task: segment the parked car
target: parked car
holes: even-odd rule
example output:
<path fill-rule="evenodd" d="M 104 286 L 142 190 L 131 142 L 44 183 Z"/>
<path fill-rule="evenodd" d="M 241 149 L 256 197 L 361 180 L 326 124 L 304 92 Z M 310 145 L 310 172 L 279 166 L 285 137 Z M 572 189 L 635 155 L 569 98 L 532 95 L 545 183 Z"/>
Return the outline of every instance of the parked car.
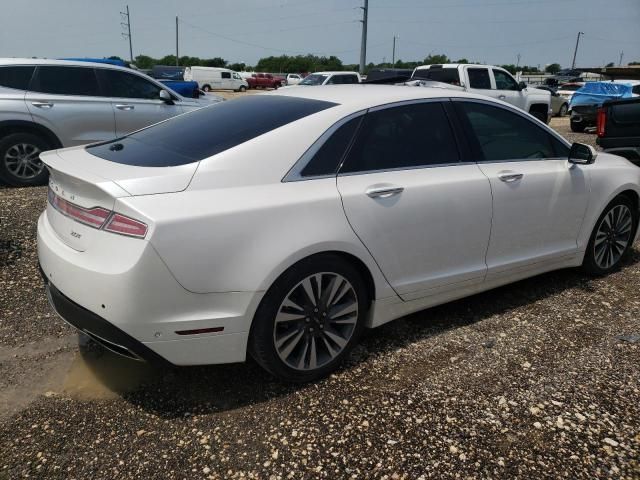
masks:
<path fill-rule="evenodd" d="M 562 96 L 556 91 L 552 87 L 544 86 L 537 86 L 532 88 L 548 91 L 551 95 L 551 100 L 552 114 L 555 116 L 564 117 L 567 113 L 569 109 L 569 101 Z"/>
<path fill-rule="evenodd" d="M 211 103 L 183 97 L 164 85 L 134 70 L 108 64 L 73 61 L 33 59 L 0 59 L 0 180 L 14 186 L 40 184 L 46 182 L 48 173 L 38 156 L 42 151 L 112 139 L 184 112 L 200 108 Z"/>
<path fill-rule="evenodd" d="M 640 81 L 622 80 L 602 82 L 588 82 L 581 88 L 575 92 L 571 99 L 570 104 L 571 116 L 570 123 L 572 131 L 577 132 L 583 132 L 585 129 L 596 126 L 598 108 L 607 100 L 613 100 L 625 98 L 629 98 L 640 93 Z"/>
<path fill-rule="evenodd" d="M 416 311 L 555 269 L 580 266 L 592 274 L 605 274 L 618 268 L 635 239 L 639 212 L 640 170 L 621 157 L 595 152 L 591 146 L 570 143 L 522 110 L 482 95 L 437 89 L 365 85 L 295 88 L 241 98 L 180 116 L 107 143 L 44 153 L 41 158 L 51 170 L 48 206 L 38 221 L 38 256 L 53 307 L 64 319 L 110 349 L 129 357 L 185 365 L 241 362 L 249 352 L 266 370 L 287 381 L 309 381 L 332 372 L 351 351 L 362 331 Z"/>
<path fill-rule="evenodd" d="M 568 102 L 570 102 L 572 97 L 574 93 L 586 84 L 583 82 L 574 82 L 570 83 L 566 83 L 561 85 L 557 87 L 557 93 L 562 97 Z"/>
<path fill-rule="evenodd" d="M 191 81 L 196 81 L 201 89 L 206 92 L 213 90 L 230 90 L 244 92 L 248 87 L 247 80 L 243 79 L 238 73 L 226 68 L 193 66 L 193 67 L 185 67 L 184 80 Z"/>
<path fill-rule="evenodd" d="M 518 82 L 505 70 L 499 67 L 486 65 L 460 64 L 444 64 L 440 65 L 428 65 L 418 66 L 413 73 L 411 80 L 428 80 L 446 83 L 462 87 L 467 91 L 492 97 L 509 103 L 529 113 L 543 122 L 548 123 L 552 114 L 550 93 L 544 91 L 528 88 L 524 82 Z"/>
<path fill-rule="evenodd" d="M 579 70 L 575 69 L 563 69 L 556 74 L 552 76 L 545 79 L 545 85 L 553 87 L 570 82 L 584 82 L 582 77 L 583 73 Z"/>
<path fill-rule="evenodd" d="M 176 66 L 158 65 L 154 65 L 151 70 L 150 76 L 158 80 L 184 80 L 185 67 Z"/>
<path fill-rule="evenodd" d="M 328 85 L 351 84 L 356 84 L 361 82 L 361 78 L 358 72 L 334 71 L 325 71 L 323 72 L 319 72 L 313 73 L 304 78 L 302 81 L 297 84 L 300 86 L 311 86 Z"/>
<path fill-rule="evenodd" d="M 158 81 L 163 84 L 167 86 L 174 91 L 185 97 L 190 98 L 199 98 L 203 92 L 201 91 L 197 82 L 190 81 L 176 80 L 169 80 L 163 79 Z"/>
<path fill-rule="evenodd" d="M 276 89 L 286 84 L 286 80 L 284 78 L 267 73 L 256 73 L 246 79 L 248 84 L 248 88 L 271 88 Z"/>
<path fill-rule="evenodd" d="M 302 82 L 303 76 L 300 74 L 288 74 L 286 78 L 286 85 L 297 85 L 301 80 Z"/>
<path fill-rule="evenodd" d="M 411 79 L 413 73 L 413 69 L 385 68 L 376 68 L 369 70 L 366 80 L 362 79 L 362 83 L 373 84 L 394 84 L 406 82 Z"/>
<path fill-rule="evenodd" d="M 640 98 L 629 98 L 627 99 L 606 101 L 597 111 L 597 143 L 606 152 L 622 156 L 640 167 Z"/>

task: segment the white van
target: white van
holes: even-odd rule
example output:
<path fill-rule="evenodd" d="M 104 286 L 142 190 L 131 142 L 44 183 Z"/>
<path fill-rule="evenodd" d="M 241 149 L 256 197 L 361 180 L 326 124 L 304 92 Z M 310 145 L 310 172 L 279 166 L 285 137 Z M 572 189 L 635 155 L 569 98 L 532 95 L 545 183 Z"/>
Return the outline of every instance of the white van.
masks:
<path fill-rule="evenodd" d="M 200 88 L 206 92 L 213 90 L 231 90 L 244 92 L 248 87 L 248 83 L 236 72 L 226 68 L 207 67 L 197 66 L 186 67 L 184 73 L 184 81 L 196 81 Z"/>

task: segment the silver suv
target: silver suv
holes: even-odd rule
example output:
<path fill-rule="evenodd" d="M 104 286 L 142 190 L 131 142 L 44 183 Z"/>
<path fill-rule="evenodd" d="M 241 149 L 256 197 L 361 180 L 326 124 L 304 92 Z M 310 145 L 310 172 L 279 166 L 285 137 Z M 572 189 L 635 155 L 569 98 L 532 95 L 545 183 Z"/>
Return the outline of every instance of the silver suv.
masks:
<path fill-rule="evenodd" d="M 46 181 L 48 172 L 39 159 L 39 153 L 47 150 L 108 140 L 179 114 L 206 106 L 222 98 L 208 95 L 207 100 L 185 98 L 149 77 L 134 70 L 107 64 L 74 61 L 31 59 L 0 59 L 0 181 L 15 186 L 41 184 Z"/>

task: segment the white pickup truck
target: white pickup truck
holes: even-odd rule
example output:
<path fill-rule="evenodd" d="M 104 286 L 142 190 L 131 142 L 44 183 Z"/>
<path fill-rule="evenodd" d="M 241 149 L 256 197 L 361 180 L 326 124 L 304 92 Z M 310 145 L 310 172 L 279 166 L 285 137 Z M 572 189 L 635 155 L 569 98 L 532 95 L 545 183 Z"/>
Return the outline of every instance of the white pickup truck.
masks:
<path fill-rule="evenodd" d="M 418 66 L 413 72 L 411 81 L 420 80 L 433 81 L 446 83 L 460 87 L 467 91 L 488 96 L 505 101 L 529 113 L 547 124 L 552 116 L 551 97 L 549 92 L 542 90 L 528 88 L 524 82 L 519 83 L 505 70 L 499 67 L 487 65 L 461 64 L 443 64 L 441 65 L 428 65 Z"/>

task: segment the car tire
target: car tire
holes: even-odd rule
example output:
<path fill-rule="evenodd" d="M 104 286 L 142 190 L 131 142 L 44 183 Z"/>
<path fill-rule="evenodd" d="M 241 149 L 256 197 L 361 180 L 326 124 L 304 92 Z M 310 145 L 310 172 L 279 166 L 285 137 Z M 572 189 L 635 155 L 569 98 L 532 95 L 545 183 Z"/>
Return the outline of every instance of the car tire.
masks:
<path fill-rule="evenodd" d="M 211 92 L 211 88 L 210 85 L 204 85 L 202 88 L 203 91 L 208 93 Z"/>
<path fill-rule="evenodd" d="M 41 185 L 47 182 L 48 175 L 48 171 L 46 167 L 39 158 L 39 154 L 52 148 L 49 142 L 44 139 L 40 136 L 30 133 L 15 133 L 6 136 L 0 140 L 0 180 L 8 185 L 17 187 L 24 186 Z"/>
<path fill-rule="evenodd" d="M 618 268 L 621 262 L 630 252 L 638 224 L 638 209 L 627 196 L 620 195 L 610 202 L 599 217 L 591 234 L 583 262 L 582 267 L 585 272 L 591 275 L 598 276 L 607 274 Z"/>
<path fill-rule="evenodd" d="M 280 83 L 274 83 L 273 85 L 273 89 L 276 90 L 278 89 L 280 85 L 278 84 Z"/>
<path fill-rule="evenodd" d="M 559 110 L 558 115 L 560 117 L 565 117 L 568 111 L 568 104 L 564 103 L 565 104 L 562 104 Z"/>
<path fill-rule="evenodd" d="M 570 124 L 571 131 L 577 133 L 583 133 L 585 129 L 583 122 L 577 122 L 571 121 Z"/>
<path fill-rule="evenodd" d="M 312 381 L 323 377 L 336 369 L 349 354 L 361 335 L 370 302 L 364 281 L 357 269 L 337 255 L 320 253 L 301 261 L 282 274 L 267 292 L 256 312 L 249 338 L 249 353 L 266 370 L 283 381 L 296 383 Z"/>
<path fill-rule="evenodd" d="M 240 86 L 239 88 L 239 92 L 244 92 L 246 91 L 246 87 L 244 86 Z"/>

